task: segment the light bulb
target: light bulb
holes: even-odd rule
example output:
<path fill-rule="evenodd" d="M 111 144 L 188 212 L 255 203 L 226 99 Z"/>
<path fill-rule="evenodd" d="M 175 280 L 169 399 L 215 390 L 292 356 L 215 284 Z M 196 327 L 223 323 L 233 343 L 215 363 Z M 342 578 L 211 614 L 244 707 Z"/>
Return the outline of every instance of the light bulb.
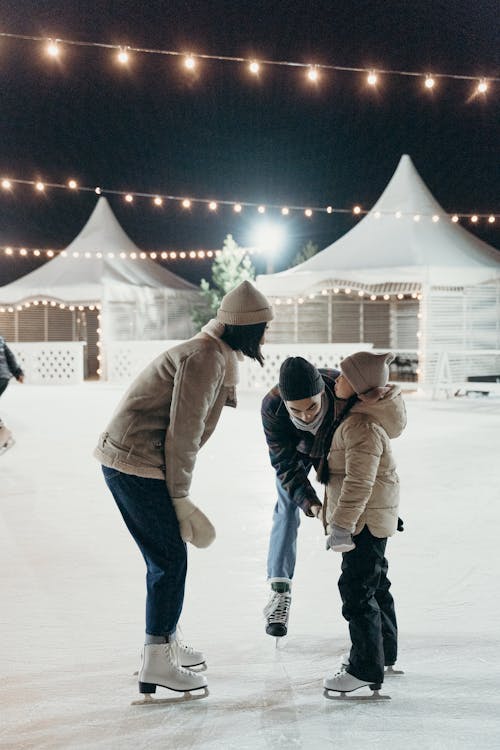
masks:
<path fill-rule="evenodd" d="M 367 83 L 372 86 L 376 85 L 378 81 L 378 77 L 374 70 L 372 71 L 368 74 L 367 79 Z"/>
<path fill-rule="evenodd" d="M 427 75 L 425 79 L 425 83 L 424 84 L 426 88 L 430 90 L 434 88 L 435 84 L 435 80 L 431 75 Z"/>
<path fill-rule="evenodd" d="M 317 67 L 315 66 L 310 66 L 308 69 L 307 76 L 309 80 L 313 82 L 317 82 L 319 77 L 319 73 Z"/>
<path fill-rule="evenodd" d="M 255 61 L 251 61 L 249 65 L 249 70 L 252 74 L 256 75 L 260 72 L 260 67 L 259 63 Z"/>
<path fill-rule="evenodd" d="M 117 60 L 122 64 L 127 64 L 129 60 L 129 55 L 126 49 L 127 48 L 121 47 L 119 52 L 117 55 Z"/>
<path fill-rule="evenodd" d="M 185 67 L 189 70 L 194 70 L 196 66 L 196 62 L 195 58 L 191 55 L 189 55 L 185 57 L 184 62 Z"/>
<path fill-rule="evenodd" d="M 53 58 L 57 58 L 59 57 L 60 49 L 59 45 L 57 41 L 58 40 L 49 40 L 46 49 L 48 55 Z"/>

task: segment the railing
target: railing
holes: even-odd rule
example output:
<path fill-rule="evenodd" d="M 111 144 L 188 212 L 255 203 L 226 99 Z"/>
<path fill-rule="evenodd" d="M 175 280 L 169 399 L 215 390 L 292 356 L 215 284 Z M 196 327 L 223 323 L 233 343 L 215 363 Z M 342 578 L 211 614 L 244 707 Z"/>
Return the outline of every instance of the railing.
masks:
<path fill-rule="evenodd" d="M 82 382 L 84 378 L 84 342 L 8 342 L 9 347 L 13 352 L 19 365 L 25 373 L 25 382 L 32 384 L 62 385 L 67 384 L 77 384 Z"/>

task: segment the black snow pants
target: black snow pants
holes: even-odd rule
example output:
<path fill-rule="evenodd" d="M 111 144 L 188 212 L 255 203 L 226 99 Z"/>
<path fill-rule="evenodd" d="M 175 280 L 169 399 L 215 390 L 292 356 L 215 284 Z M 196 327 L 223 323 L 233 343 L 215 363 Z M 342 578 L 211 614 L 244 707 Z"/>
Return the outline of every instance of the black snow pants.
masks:
<path fill-rule="evenodd" d="M 342 572 L 338 584 L 343 604 L 342 611 L 344 618 L 348 621 L 352 646 L 347 671 L 359 679 L 382 684 L 384 677 L 384 665 L 393 665 L 397 657 L 397 625 L 393 598 L 389 591 L 391 584 L 387 577 L 388 563 L 385 554 L 387 538 L 378 538 L 372 535 L 366 525 L 359 534 L 353 537 L 356 547 L 353 551 L 343 553 Z"/>

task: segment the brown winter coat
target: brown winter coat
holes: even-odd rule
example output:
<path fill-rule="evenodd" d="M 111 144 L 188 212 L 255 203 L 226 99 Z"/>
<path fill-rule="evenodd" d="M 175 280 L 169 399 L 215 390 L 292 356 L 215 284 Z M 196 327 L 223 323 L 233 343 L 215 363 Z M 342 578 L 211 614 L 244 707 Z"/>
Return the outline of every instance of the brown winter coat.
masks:
<path fill-rule="evenodd" d="M 399 482 L 389 440 L 400 435 L 406 424 L 406 411 L 399 387 L 392 385 L 385 397 L 372 404 L 358 401 L 334 434 L 328 458 L 330 477 L 326 490 L 324 517 L 326 531 L 330 533 L 332 523 L 357 535 L 366 524 L 373 535 L 382 538 L 393 535 L 397 528 L 399 497 Z"/>
<path fill-rule="evenodd" d="M 101 434 L 94 455 L 102 464 L 128 474 L 152 478 L 165 478 L 170 496 L 175 498 L 188 496 L 197 452 L 215 430 L 224 404 L 235 406 L 234 388 L 224 385 L 226 362 L 221 342 L 205 334 L 201 334 L 166 351 L 153 360 L 136 378 L 123 397 L 105 431 Z"/>

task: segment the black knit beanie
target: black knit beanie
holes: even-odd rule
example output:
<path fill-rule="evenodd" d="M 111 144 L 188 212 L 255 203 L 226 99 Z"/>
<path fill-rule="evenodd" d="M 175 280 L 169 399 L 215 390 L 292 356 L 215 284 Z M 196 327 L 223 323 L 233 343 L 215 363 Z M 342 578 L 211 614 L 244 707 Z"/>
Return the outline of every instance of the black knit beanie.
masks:
<path fill-rule="evenodd" d="M 279 387 L 281 395 L 284 401 L 292 401 L 301 400 L 318 394 L 323 391 L 325 385 L 322 377 L 317 368 L 301 356 L 287 358 L 282 364 L 280 368 L 279 381 Z"/>

